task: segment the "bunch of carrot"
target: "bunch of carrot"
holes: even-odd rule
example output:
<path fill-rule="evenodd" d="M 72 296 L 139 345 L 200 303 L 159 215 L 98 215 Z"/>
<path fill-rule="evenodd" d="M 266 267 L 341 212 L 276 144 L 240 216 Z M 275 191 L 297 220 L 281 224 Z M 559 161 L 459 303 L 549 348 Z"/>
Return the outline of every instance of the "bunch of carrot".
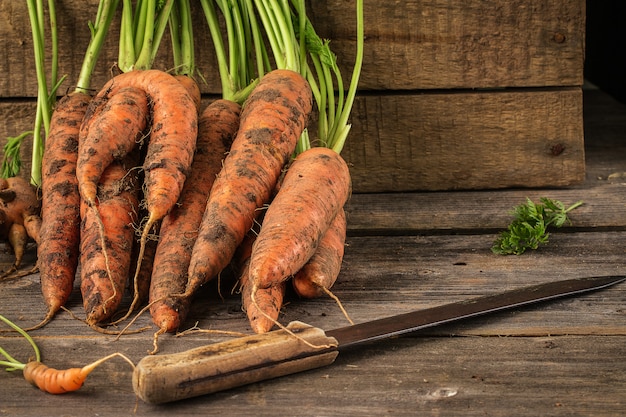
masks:
<path fill-rule="evenodd" d="M 93 96 L 86 94 L 89 79 L 79 82 L 80 89 L 60 100 L 53 114 L 42 165 L 42 225 L 38 253 L 43 292 L 49 311 L 42 326 L 67 302 L 78 270 L 87 323 L 98 330 L 115 320 L 127 287 L 132 286 L 132 302 L 123 319 L 146 300 L 158 333 L 173 332 L 182 324 L 199 289 L 230 266 L 237 267 L 243 307 L 255 332 L 266 332 L 276 324 L 289 281 L 300 297 L 316 297 L 329 293 L 341 269 L 346 235 L 345 206 L 351 191 L 349 168 L 340 155 L 350 127 L 347 123 L 358 83 L 362 53 L 362 1 L 357 1 L 357 59 L 347 93 L 329 45 L 318 37 L 306 15 L 304 1 L 248 0 L 201 0 L 201 4 L 216 51 L 223 96 L 202 109 L 198 86 L 193 80 L 193 41 L 189 0 L 138 1 L 133 17 L 130 1 L 124 0 L 120 41 L 120 71 Z M 167 22 L 177 65 L 173 74 L 150 68 Z M 103 8 L 96 34 L 106 29 L 117 1 Z M 307 129 L 315 109 L 319 115 L 316 146 L 312 146 Z M 137 24 L 137 15 L 144 16 L 146 25 Z M 226 43 L 222 36 L 222 23 L 226 29 Z"/>

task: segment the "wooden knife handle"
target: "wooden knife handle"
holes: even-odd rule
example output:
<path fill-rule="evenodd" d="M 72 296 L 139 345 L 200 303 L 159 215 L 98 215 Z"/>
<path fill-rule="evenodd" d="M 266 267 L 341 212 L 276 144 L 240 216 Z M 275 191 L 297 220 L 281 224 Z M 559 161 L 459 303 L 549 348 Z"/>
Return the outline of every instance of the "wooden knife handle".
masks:
<path fill-rule="evenodd" d="M 147 403 L 158 404 L 207 394 L 260 381 L 332 364 L 338 354 L 336 339 L 326 336 L 323 330 L 294 320 L 287 326 L 288 332 L 283 329 L 257 335 L 257 334 L 192 349 L 184 352 L 164 355 L 149 355 L 140 360 L 133 373 L 133 388 L 137 396 Z"/>

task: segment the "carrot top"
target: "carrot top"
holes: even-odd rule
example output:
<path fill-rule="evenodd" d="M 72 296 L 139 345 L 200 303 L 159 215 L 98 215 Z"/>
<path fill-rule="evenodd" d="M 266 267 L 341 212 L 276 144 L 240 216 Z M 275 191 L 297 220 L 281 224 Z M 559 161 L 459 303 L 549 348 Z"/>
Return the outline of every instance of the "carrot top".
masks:
<path fill-rule="evenodd" d="M 363 0 L 356 0 L 356 56 L 349 88 L 345 90 L 341 71 L 336 62 L 336 57 L 330 48 L 330 41 L 320 39 L 308 17 L 306 20 L 303 33 L 306 51 L 314 68 L 307 67 L 306 77 L 312 87 L 319 113 L 318 126 L 318 137 L 321 146 L 329 147 L 339 154 L 342 150 L 351 126 L 348 122 L 356 94 L 362 66 L 364 41 L 363 6 Z M 303 0 L 291 0 L 300 15 L 305 15 Z M 299 142 L 298 153 L 308 148 L 311 144 Z"/>
<path fill-rule="evenodd" d="M 137 0 L 134 11 L 131 0 L 123 0 L 120 30 L 118 56 L 118 66 L 122 72 L 151 69 L 172 10 L 174 0 Z"/>
<path fill-rule="evenodd" d="M 0 320 L 16 331 L 28 341 L 32 347 L 34 351 L 35 355 L 35 361 L 41 361 L 41 356 L 40 351 L 37 345 L 27 332 L 2 315 L 0 315 Z M 5 357 L 6 360 L 0 360 L 0 366 L 5 366 L 7 371 L 23 370 L 26 364 L 17 360 L 10 355 L 0 346 L 0 354 Z"/>
<path fill-rule="evenodd" d="M 263 44 L 255 15 L 250 0 L 240 1 L 215 0 L 223 19 L 226 32 L 227 45 L 222 35 L 220 22 L 217 10 L 211 0 L 200 0 L 211 36 L 216 54 L 223 99 L 242 104 L 257 83 L 258 79 L 269 67 L 267 60 L 267 53 Z"/>
<path fill-rule="evenodd" d="M 50 47 L 46 45 L 47 41 L 46 37 L 43 0 L 28 0 L 27 3 L 32 32 L 38 88 L 37 110 L 33 130 L 25 132 L 15 137 L 8 138 L 5 146 L 1 172 L 2 177 L 6 178 L 18 175 L 21 168 L 20 152 L 21 144 L 26 137 L 33 135 L 33 140 L 31 164 L 31 182 L 35 185 L 41 185 L 41 162 L 45 146 L 45 138 L 49 133 L 51 116 L 56 103 L 57 91 L 66 76 L 58 78 L 58 45 L 55 1 L 48 0 L 48 18 L 50 25 Z M 88 24 L 92 36 L 83 61 L 75 92 L 88 93 L 91 82 L 92 74 L 119 0 L 100 0 L 96 20 Z M 47 50 L 51 50 L 49 74 L 47 73 L 45 55 Z M 49 89 L 49 81 L 53 86 Z"/>
<path fill-rule="evenodd" d="M 336 57 L 329 48 L 329 41 L 323 41 L 317 34 L 307 15 L 304 0 L 254 0 L 255 5 L 264 29 L 264 33 L 271 48 L 276 68 L 289 69 L 298 72 L 306 78 L 311 87 L 319 113 L 318 124 L 318 138 L 321 146 L 328 147 L 340 154 L 351 127 L 348 121 L 354 101 L 362 68 L 364 36 L 363 13 L 363 0 L 356 0 L 357 42 L 356 57 L 349 88 L 345 90 L 342 74 L 336 63 Z M 308 136 L 305 130 L 298 143 L 296 154 L 311 147 Z"/>
<path fill-rule="evenodd" d="M 172 7 L 169 16 L 169 20 L 170 36 L 173 54 L 174 64 L 174 72 L 178 75 L 192 76 L 195 71 L 194 44 L 193 31 L 191 15 L 190 0 L 178 0 L 176 7 Z"/>

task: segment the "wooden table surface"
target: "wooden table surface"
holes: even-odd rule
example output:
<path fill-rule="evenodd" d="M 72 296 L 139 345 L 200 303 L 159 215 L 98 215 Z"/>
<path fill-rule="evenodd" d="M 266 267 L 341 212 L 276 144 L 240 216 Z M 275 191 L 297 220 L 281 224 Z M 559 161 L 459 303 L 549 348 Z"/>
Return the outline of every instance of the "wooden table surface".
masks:
<path fill-rule="evenodd" d="M 332 366 L 165 405 L 148 405 L 134 397 L 130 365 L 114 358 L 97 369 L 79 392 L 58 396 L 44 394 L 24 381 L 18 373 L 3 373 L 0 377 L 0 416 L 242 415 L 281 416 L 443 415 L 448 416 L 618 416 L 626 410 L 626 283 L 602 291 L 477 318 L 355 348 L 341 353 Z M 626 274 L 626 142 L 622 136 L 626 122 L 626 108 L 599 91 L 585 91 L 585 112 L 587 179 L 583 185 L 564 190 L 515 190 L 397 194 L 357 194 L 352 197 L 348 209 L 350 229 L 343 270 L 334 290 L 355 323 L 541 282 L 593 275 Z M 94 332 L 79 320 L 83 315 L 79 292 L 75 292 L 67 306 L 76 317 L 64 311 L 45 328 L 32 332 L 47 364 L 54 367 L 80 366 L 113 352 L 122 352 L 136 363 L 152 348 L 153 329 L 119 338 Z M 586 203 L 571 214 L 572 224 L 552 234 L 548 246 L 521 256 L 497 256 L 489 250 L 497 232 L 506 227 L 510 218 L 507 212 L 527 196 L 536 199 L 544 195 L 570 204 L 582 199 Z M 224 282 L 218 297 L 216 283 L 208 286 L 196 300 L 185 328 L 193 327 L 250 333 L 237 296 L 230 293 L 230 283 Z M 44 313 L 37 274 L 0 283 L 0 313 L 25 327 L 38 323 Z M 332 299 L 301 300 L 291 295 L 280 319 L 283 324 L 295 319 L 330 330 L 348 323 Z M 159 355 L 229 339 L 215 334 L 197 333 L 179 337 L 168 335 L 161 337 Z M 23 361 L 33 352 L 24 340 L 12 333 L 0 333 L 0 346 Z M 132 328 L 150 325 L 149 316 L 142 315 Z M 25 265 L 34 263 L 34 249 L 30 248 Z"/>

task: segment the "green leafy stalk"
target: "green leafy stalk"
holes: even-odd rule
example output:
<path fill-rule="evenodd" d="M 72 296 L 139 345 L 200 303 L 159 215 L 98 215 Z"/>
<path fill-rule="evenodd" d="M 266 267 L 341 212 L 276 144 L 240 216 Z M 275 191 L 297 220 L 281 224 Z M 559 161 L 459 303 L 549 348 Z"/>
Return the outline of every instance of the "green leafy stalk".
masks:
<path fill-rule="evenodd" d="M 46 74 L 45 57 L 46 48 L 44 23 L 45 17 L 43 1 L 27 0 L 27 4 L 32 34 L 37 82 L 38 86 L 36 112 L 33 131 L 33 138 L 31 174 L 31 182 L 38 186 L 41 181 L 41 159 L 43 155 L 44 139 L 48 132 L 50 119 L 54 103 L 51 99 L 51 95 L 48 89 L 48 82 Z M 56 22 L 54 2 L 49 0 L 49 19 L 51 23 L 50 30 L 55 33 L 51 38 L 53 43 L 51 50 L 53 51 L 52 60 L 56 59 L 58 48 L 53 44 L 57 41 L 56 30 Z M 5 161 L 19 159 L 20 146 L 13 146 L 8 149 L 16 153 L 4 155 Z M 22 164 L 3 163 L 3 170 L 7 167 L 7 176 L 16 176 L 19 172 L 9 171 L 10 166 L 18 167 Z M 57 64 L 53 62 L 52 67 L 52 73 L 56 73 Z M 56 83 L 56 79 L 52 79 L 52 83 Z"/>
<path fill-rule="evenodd" d="M 0 315 L 0 320 L 9 326 L 16 331 L 27 340 L 32 347 L 34 351 L 35 355 L 35 361 L 41 361 L 41 356 L 40 351 L 36 343 L 28 333 L 8 319 L 2 315 Z M 24 369 L 25 365 L 24 363 L 17 360 L 10 355 L 0 346 L 0 355 L 4 356 L 6 360 L 0 360 L 0 366 L 4 366 L 6 371 L 11 371 L 20 370 Z"/>
<path fill-rule="evenodd" d="M 33 133 L 33 131 L 26 131 L 15 137 L 8 137 L 4 149 L 4 155 L 1 168 L 0 169 L 2 178 L 9 178 L 18 175 L 21 169 L 21 159 L 20 155 L 21 145 L 24 139 Z"/>
<path fill-rule="evenodd" d="M 85 54 L 77 82 L 76 92 L 88 94 L 90 90 L 93 72 L 109 28 L 114 16 L 119 0 L 101 0 L 99 5 L 95 21 L 93 23 L 89 22 L 88 25 L 91 32 L 91 38 Z"/>
<path fill-rule="evenodd" d="M 256 80 L 259 76 L 255 71 L 264 72 L 265 68 L 266 53 L 259 34 L 258 25 L 250 0 L 237 1 L 233 0 L 200 0 L 211 36 L 216 54 L 223 98 L 242 104 L 256 84 Z M 222 34 L 218 9 L 222 17 L 226 32 L 226 43 Z"/>
<path fill-rule="evenodd" d="M 153 63 L 157 53 L 165 30 L 169 22 L 174 0 L 138 0 L 134 12 L 131 0 L 123 0 L 118 53 L 118 66 L 123 73 L 133 70 L 144 70 L 152 68 Z"/>
<path fill-rule="evenodd" d="M 174 58 L 175 71 L 177 74 L 191 76 L 195 73 L 195 68 L 193 32 L 190 4 L 189 0 L 176 0 L 177 4 L 171 10 L 169 18 L 170 34 Z"/>
<path fill-rule="evenodd" d="M 336 65 L 336 55 L 331 51 L 328 40 L 324 41 L 319 37 L 308 19 L 305 26 L 306 48 L 314 68 L 308 72 L 307 79 L 312 86 L 319 84 L 319 94 L 314 94 L 319 112 L 318 129 L 318 136 L 321 146 L 325 146 L 341 153 L 351 127 L 348 123 L 356 94 L 362 68 L 364 43 L 363 0 L 356 0 L 356 56 L 350 84 L 347 93 L 344 89 L 343 79 L 340 68 Z M 302 0 L 291 0 L 299 15 L 304 13 Z"/>
<path fill-rule="evenodd" d="M 4 150 L 1 172 L 2 176 L 6 178 L 18 175 L 22 165 L 20 151 L 22 142 L 32 134 L 33 140 L 31 163 L 31 182 L 35 185 L 41 185 L 41 162 L 45 146 L 45 138 L 49 134 L 50 122 L 55 104 L 58 89 L 66 77 L 58 78 L 58 42 L 56 12 L 54 0 L 48 0 L 48 17 L 50 24 L 50 36 L 51 66 L 48 75 L 46 70 L 45 61 L 46 41 L 44 24 L 46 17 L 43 0 L 27 0 L 32 32 L 38 88 L 37 106 L 33 131 L 24 132 L 16 137 L 8 138 Z M 100 0 L 97 17 L 95 23 L 88 23 L 91 33 L 91 40 L 85 56 L 75 91 L 84 93 L 88 93 L 92 73 L 109 26 L 119 0 Z"/>
<path fill-rule="evenodd" d="M 288 0 L 254 0 L 255 5 L 270 45 L 277 68 L 291 70 L 299 73 L 305 76 L 306 68 L 301 68 L 300 47 L 292 21 L 292 15 Z M 305 13 L 303 7 L 300 12 Z"/>
<path fill-rule="evenodd" d="M 136 55 L 135 50 L 135 46 L 133 16 L 133 8 L 131 0 L 123 0 L 122 13 L 120 28 L 118 54 L 118 65 L 122 72 L 126 72 L 131 70 L 134 64 Z"/>
<path fill-rule="evenodd" d="M 535 204 L 531 199 L 527 198 L 526 203 L 516 206 L 512 212 L 514 218 L 505 231 L 501 232 L 491 248 L 494 253 L 504 255 L 514 254 L 519 255 L 530 249 L 537 249 L 540 245 L 548 242 L 549 233 L 548 231 L 549 227 L 560 228 L 566 223 L 570 221 L 567 215 L 570 211 L 580 206 L 583 202 L 579 201 L 567 208 L 559 201 L 546 198 L 541 198 L 539 204 Z"/>

